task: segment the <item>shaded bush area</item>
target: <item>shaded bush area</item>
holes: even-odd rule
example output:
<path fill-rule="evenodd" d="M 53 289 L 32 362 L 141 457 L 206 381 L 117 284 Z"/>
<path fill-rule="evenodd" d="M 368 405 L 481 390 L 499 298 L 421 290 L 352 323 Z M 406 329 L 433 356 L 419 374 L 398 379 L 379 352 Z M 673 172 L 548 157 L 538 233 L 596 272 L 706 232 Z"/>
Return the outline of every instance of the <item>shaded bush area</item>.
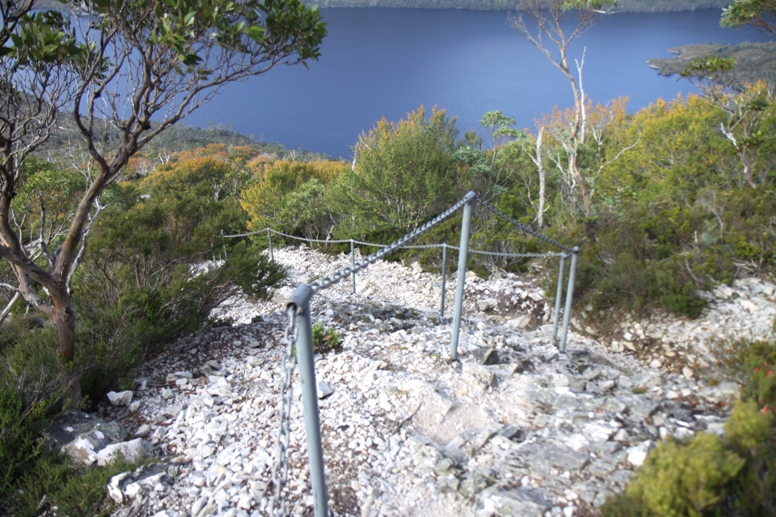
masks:
<path fill-rule="evenodd" d="M 260 249 L 243 241 L 222 239 L 220 231 L 239 232 L 245 229 L 246 217 L 235 195 L 239 184 L 229 181 L 234 172 L 227 163 L 210 158 L 197 157 L 167 166 L 139 182 L 118 185 L 113 204 L 102 214 L 89 243 L 90 251 L 80 271 L 75 287 L 78 313 L 84 320 L 79 329 L 83 360 L 82 391 L 95 399 L 111 388 L 110 384 L 177 335 L 195 330 L 206 321 L 211 310 L 225 300 L 240 293 L 257 298 L 266 296 L 269 289 L 283 277 L 282 267 L 270 262 Z"/>
<path fill-rule="evenodd" d="M 244 240 L 223 240 L 220 231 L 239 232 L 246 230 L 247 216 L 240 207 L 236 192 L 243 188 L 244 171 L 223 159 L 192 154 L 183 156 L 141 180 L 119 183 L 103 196 L 104 207 L 89 236 L 89 247 L 73 280 L 74 307 L 79 317 L 77 359 L 63 372 L 57 365 L 57 337 L 55 329 L 41 319 L 24 316 L 25 307 L 18 303 L 0 334 L 0 499 L 15 508 L 0 511 L 18 515 L 36 515 L 43 495 L 65 515 L 94 515 L 102 513 L 107 479 L 126 465 L 102 469 L 83 469 L 70 464 L 68 460 L 42 448 L 38 440 L 39 431 L 68 405 L 70 392 L 64 379 L 73 374 L 79 378 L 85 408 L 101 400 L 108 390 L 131 387 L 130 371 L 148 357 L 159 352 L 165 343 L 206 323 L 213 308 L 229 297 L 239 294 L 261 298 L 285 275 L 281 267 L 268 261 L 261 249 Z M 32 219 L 26 222 L 45 235 L 57 220 L 56 215 L 69 209 L 62 189 L 51 192 L 60 209 L 51 211 L 48 221 Z M 41 173 L 26 185 L 35 185 L 48 177 Z"/>
<path fill-rule="evenodd" d="M 0 515 L 13 515 L 19 517 L 35 516 L 55 505 L 60 515 L 83 516 L 101 515 L 107 511 L 105 486 L 111 477 L 132 467 L 123 460 L 105 467 L 86 468 L 73 462 L 56 451 L 49 450 L 40 439 L 41 430 L 66 407 L 70 393 L 68 386 L 58 368 L 56 355 L 57 341 L 56 331 L 48 326 L 40 327 L 39 322 L 30 318 L 18 317 L 0 333 L 0 457 Z"/>

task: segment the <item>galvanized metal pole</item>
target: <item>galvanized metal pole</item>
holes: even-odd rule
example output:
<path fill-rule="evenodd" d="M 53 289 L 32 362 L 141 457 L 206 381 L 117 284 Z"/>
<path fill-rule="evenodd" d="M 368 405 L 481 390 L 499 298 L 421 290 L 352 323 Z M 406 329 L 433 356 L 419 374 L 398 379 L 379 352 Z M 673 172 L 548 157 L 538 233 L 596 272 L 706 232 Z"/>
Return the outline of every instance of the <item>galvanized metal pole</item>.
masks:
<path fill-rule="evenodd" d="M 441 318 L 444 318 L 445 310 L 446 285 L 447 267 L 447 244 L 443 242 L 442 247 L 442 270 L 441 303 L 441 307 L 440 312 Z"/>
<path fill-rule="evenodd" d="M 560 353 L 565 353 L 569 324 L 571 315 L 571 311 L 577 262 L 580 249 L 575 246 L 572 251 L 571 263 L 568 284 L 564 314 L 562 336 L 559 348 Z"/>
<path fill-rule="evenodd" d="M 355 263 L 354 244 L 354 240 L 350 239 L 351 264 L 352 274 L 352 293 L 356 295 L 356 280 Z"/>
<path fill-rule="evenodd" d="M 224 253 L 224 259 L 225 261 L 228 257 L 227 256 L 227 250 L 225 244 L 224 234 L 223 230 L 220 230 L 222 241 L 222 245 Z"/>
<path fill-rule="evenodd" d="M 267 229 L 267 233 L 269 246 L 270 257 L 273 262 L 274 260 L 274 256 L 272 242 L 271 235 L 271 231 L 268 227 Z"/>
<path fill-rule="evenodd" d="M 470 233 L 472 206 L 475 196 L 474 192 L 469 192 L 466 196 L 467 200 L 463 208 L 463 212 L 459 258 L 456 290 L 450 349 L 450 358 L 456 361 L 462 314 L 462 307 L 465 282 L 466 266 L 468 255 L 468 248 Z"/>
<path fill-rule="evenodd" d="M 310 473 L 315 517 L 328 517 L 327 498 L 320 424 L 320 419 L 314 365 L 314 358 L 309 301 L 314 293 L 309 286 L 303 284 L 298 287 L 292 296 L 290 303 L 296 305 L 298 310 L 296 320 L 296 324 L 298 331 L 298 338 L 296 344 L 296 353 L 300 376 L 308 450 Z"/>
<path fill-rule="evenodd" d="M 557 343 L 558 339 L 557 337 L 559 322 L 559 315 L 561 300 L 563 292 L 563 284 L 565 264 L 566 254 L 561 252 L 560 259 L 560 263 L 558 281 L 553 320 L 553 341 Z"/>

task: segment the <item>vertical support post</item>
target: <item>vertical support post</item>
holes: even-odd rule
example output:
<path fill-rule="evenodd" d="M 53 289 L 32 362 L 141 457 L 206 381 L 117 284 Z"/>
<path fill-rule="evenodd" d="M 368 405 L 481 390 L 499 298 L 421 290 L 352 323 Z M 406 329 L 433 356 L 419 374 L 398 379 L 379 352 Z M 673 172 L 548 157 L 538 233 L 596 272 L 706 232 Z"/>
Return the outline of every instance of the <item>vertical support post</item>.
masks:
<path fill-rule="evenodd" d="M 301 383 L 310 472 L 315 517 L 328 517 L 327 499 L 319 411 L 314 365 L 314 358 L 309 300 L 313 293 L 309 286 L 303 284 L 297 290 L 303 290 L 301 300 L 296 301 L 296 292 L 292 300 L 297 303 L 298 310 L 296 320 L 298 335 L 296 346 L 296 352 Z"/>
<path fill-rule="evenodd" d="M 228 257 L 227 256 L 227 250 L 225 245 L 225 241 L 223 229 L 221 229 L 220 232 L 222 240 L 222 245 L 224 253 L 224 259 L 225 261 Z"/>
<path fill-rule="evenodd" d="M 267 228 L 268 243 L 269 247 L 270 257 L 273 262 L 274 260 L 274 256 L 272 242 L 271 236 L 271 232 L 270 228 Z"/>
<path fill-rule="evenodd" d="M 352 272 L 352 293 L 356 295 L 356 280 L 355 263 L 354 244 L 354 240 L 350 239 L 351 266 Z"/>
<path fill-rule="evenodd" d="M 459 258 L 456 290 L 450 349 L 450 358 L 456 361 L 462 314 L 462 307 L 465 282 L 466 266 L 468 255 L 468 248 L 470 233 L 472 206 L 474 195 L 471 191 L 467 196 L 469 198 L 463 208 L 463 212 Z"/>
<path fill-rule="evenodd" d="M 572 251 L 572 255 L 571 262 L 564 313 L 562 335 L 559 350 L 562 354 L 566 352 L 566 346 L 568 330 L 571 314 L 571 308 L 573 297 L 576 269 L 580 249 L 576 245 Z"/>
<path fill-rule="evenodd" d="M 558 281 L 555 304 L 553 319 L 553 342 L 557 343 L 558 339 L 559 314 L 562 295 L 563 293 L 563 285 L 566 254 L 561 252 L 560 257 L 560 263 Z"/>
<path fill-rule="evenodd" d="M 441 318 L 444 318 L 445 310 L 446 285 L 447 267 L 447 244 L 443 242 L 442 247 L 442 275 L 441 298 L 441 307 L 440 312 Z"/>

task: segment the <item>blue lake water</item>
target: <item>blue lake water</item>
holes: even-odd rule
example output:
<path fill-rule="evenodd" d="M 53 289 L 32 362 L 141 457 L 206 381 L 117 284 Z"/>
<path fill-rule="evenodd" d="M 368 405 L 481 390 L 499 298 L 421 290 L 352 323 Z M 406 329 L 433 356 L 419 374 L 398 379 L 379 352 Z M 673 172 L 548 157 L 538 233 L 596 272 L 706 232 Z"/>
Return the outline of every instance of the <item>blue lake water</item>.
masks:
<path fill-rule="evenodd" d="M 456 116 L 459 130 L 480 129 L 478 123 L 483 113 L 497 109 L 517 119 L 517 126 L 534 129 L 534 118 L 557 106 L 568 107 L 572 102 L 568 80 L 533 47 L 507 24 L 507 13 L 452 10 L 367 9 L 321 9 L 330 31 L 322 47 L 322 57 L 308 68 L 283 66 L 243 83 L 229 85 L 210 102 L 187 119 L 186 124 L 204 126 L 213 121 L 259 139 L 348 159 L 360 133 L 373 127 L 378 119 L 398 120 L 421 105 L 445 108 L 449 116 Z M 585 49 L 584 88 L 594 102 L 605 102 L 621 96 L 630 96 L 629 111 L 635 111 L 660 98 L 672 99 L 680 92 L 694 92 L 694 88 L 686 82 L 660 76 L 645 63 L 651 57 L 669 57 L 668 48 L 697 43 L 734 43 L 766 40 L 757 31 L 720 29 L 718 9 L 692 12 L 647 14 L 620 14 L 605 16 L 573 45 L 571 55 L 579 60 Z"/>

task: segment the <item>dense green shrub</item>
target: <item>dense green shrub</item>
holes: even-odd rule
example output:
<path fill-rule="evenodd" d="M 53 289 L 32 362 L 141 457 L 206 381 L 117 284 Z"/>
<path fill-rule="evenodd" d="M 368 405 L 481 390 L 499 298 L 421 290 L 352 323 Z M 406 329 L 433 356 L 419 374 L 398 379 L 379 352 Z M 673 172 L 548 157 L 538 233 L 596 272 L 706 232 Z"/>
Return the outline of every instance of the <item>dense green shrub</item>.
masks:
<path fill-rule="evenodd" d="M 89 250 L 74 285 L 76 309 L 83 322 L 79 327 L 80 357 L 88 366 L 82 374 L 82 390 L 94 400 L 109 389 L 133 367 L 163 344 L 180 334 L 194 330 L 206 321 L 212 309 L 226 299 L 241 292 L 252 297 L 266 297 L 268 289 L 283 277 L 282 268 L 268 259 L 261 249 L 240 241 L 222 239 L 220 231 L 236 232 L 244 230 L 247 218 L 236 197 L 241 185 L 228 181 L 233 172 L 225 163 L 208 158 L 195 158 L 173 164 L 135 184 L 121 185 L 113 205 L 102 213 L 92 233 Z"/>
<path fill-rule="evenodd" d="M 628 497 L 641 502 L 651 515 L 670 517 L 698 517 L 709 514 L 710 509 L 718 505 L 724 495 L 723 486 L 737 475 L 744 466 L 745 460 L 731 451 L 725 449 L 721 439 L 715 435 L 704 433 L 698 433 L 686 444 L 670 440 L 663 442 L 652 452 L 629 485 L 627 491 Z"/>
<path fill-rule="evenodd" d="M 13 498 L 21 476 L 34 467 L 44 452 L 37 439 L 39 431 L 59 412 L 66 403 L 68 391 L 57 366 L 56 348 L 57 338 L 55 330 L 49 327 L 30 327 L 30 321 L 22 317 L 15 317 L 0 336 L 4 344 L 0 349 L 0 500 Z"/>
<path fill-rule="evenodd" d="M 428 118 L 423 106 L 416 111 L 408 114 L 407 119 L 394 124 L 382 118 L 368 134 L 362 134 L 354 149 L 354 166 L 340 177 L 332 193 L 332 201 L 335 212 L 344 215 L 337 228 L 336 235 L 364 235 L 386 228 L 410 231 L 451 205 L 463 191 L 458 175 L 458 167 L 452 155 L 456 147 L 457 130 L 454 119 L 447 118 L 444 110 L 433 109 Z"/>
<path fill-rule="evenodd" d="M 349 168 L 349 164 L 339 161 L 317 160 L 308 162 L 288 161 L 277 161 L 263 165 L 242 193 L 240 203 L 249 216 L 249 227 L 253 230 L 260 230 L 268 227 L 286 233 L 320 240 L 330 234 L 335 221 L 332 216 L 332 210 L 328 191 L 332 183 Z"/>

